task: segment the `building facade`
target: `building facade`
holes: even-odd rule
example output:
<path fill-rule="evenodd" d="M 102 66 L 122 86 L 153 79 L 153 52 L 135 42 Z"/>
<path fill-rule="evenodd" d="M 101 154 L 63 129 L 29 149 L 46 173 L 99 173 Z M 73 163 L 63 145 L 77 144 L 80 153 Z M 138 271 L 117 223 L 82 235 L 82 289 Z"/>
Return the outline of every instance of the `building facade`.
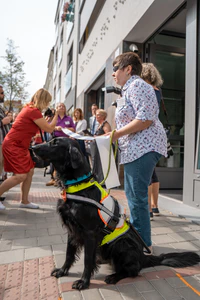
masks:
<path fill-rule="evenodd" d="M 163 96 L 168 115 L 168 121 L 166 119 L 163 110 L 160 111 L 160 118 L 165 126 L 168 122 L 171 128 L 169 138 L 175 154 L 168 159 L 161 159 L 156 169 L 163 189 L 183 189 L 183 203 L 199 208 L 200 202 L 200 129 L 199 121 L 200 103 L 199 79 L 200 61 L 200 39 L 199 20 L 200 16 L 198 0 L 169 0 L 165 1 L 159 0 L 81 0 L 71 1 L 72 9 L 69 13 L 68 21 L 60 22 L 63 11 L 63 6 L 66 1 L 59 0 L 55 20 L 56 35 L 54 49 L 54 65 L 53 86 L 54 104 L 61 101 L 65 103 L 69 111 L 73 111 L 74 107 L 79 107 L 83 109 L 87 120 L 90 115 L 90 108 L 92 103 L 97 103 L 99 107 L 108 110 L 108 120 L 114 128 L 114 120 L 115 108 L 112 104 L 117 98 L 116 94 L 103 92 L 102 87 L 115 85 L 112 76 L 112 61 L 118 55 L 124 52 L 136 50 L 143 61 L 154 63 L 162 75 L 164 82 L 162 89 Z"/>

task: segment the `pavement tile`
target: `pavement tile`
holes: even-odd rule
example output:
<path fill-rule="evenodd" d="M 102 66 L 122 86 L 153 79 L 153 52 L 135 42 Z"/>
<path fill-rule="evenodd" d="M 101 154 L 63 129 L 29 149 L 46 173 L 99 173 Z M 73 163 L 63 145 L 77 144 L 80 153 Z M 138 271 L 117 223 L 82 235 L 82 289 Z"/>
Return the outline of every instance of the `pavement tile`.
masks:
<path fill-rule="evenodd" d="M 133 284 L 137 289 L 139 292 L 144 292 L 155 291 L 155 288 L 146 280 L 142 280 L 144 281 L 133 282 Z"/>
<path fill-rule="evenodd" d="M 142 299 L 149 300 L 163 300 L 163 297 L 159 294 L 161 293 L 158 293 L 155 289 L 154 291 L 144 292 L 140 294 L 145 298 Z"/>
<path fill-rule="evenodd" d="M 50 277 L 51 275 L 52 270 L 54 269 L 54 265 L 53 261 L 50 263 L 40 264 L 39 267 L 39 278 L 42 279 Z"/>
<path fill-rule="evenodd" d="M 174 243 L 176 240 L 171 237 L 167 235 L 168 236 L 164 235 L 157 235 L 155 236 L 156 235 L 152 236 L 152 239 L 153 243 L 157 244 L 161 244 L 164 245 L 162 244 Z"/>
<path fill-rule="evenodd" d="M 51 256 L 52 255 L 52 251 L 50 246 L 45 246 L 41 247 L 38 247 L 26 249 L 24 250 L 25 252 L 25 260 L 33 259 L 47 256 Z M 18 250 L 17 250 L 15 251 L 20 251 Z"/>
<path fill-rule="evenodd" d="M 0 241 L 0 251 L 4 251 L 11 250 L 12 246 L 12 241 L 8 240 L 2 240 L 4 241 Z"/>
<path fill-rule="evenodd" d="M 41 298 L 39 299 L 44 300 L 62 300 L 62 298 L 60 298 L 58 293 L 57 293 L 53 294 L 53 295 Z"/>
<path fill-rule="evenodd" d="M 178 233 L 170 233 L 169 236 L 173 238 L 175 240 L 179 242 L 186 241 L 192 241 L 196 239 L 192 234 L 191 232 L 180 232 Z"/>
<path fill-rule="evenodd" d="M 83 295 L 83 299 L 92 300 L 101 300 L 103 299 L 98 289 L 92 289 L 94 290 L 87 289 L 89 290 L 83 290 L 81 294 Z"/>
<path fill-rule="evenodd" d="M 38 246 L 45 246 L 57 244 L 61 244 L 62 243 L 62 239 L 61 236 L 57 235 L 51 235 L 53 236 L 39 237 L 38 238 Z"/>
<path fill-rule="evenodd" d="M 22 268 L 21 268 L 7 272 L 7 275 L 5 283 L 5 289 L 12 289 L 10 288 L 21 286 L 22 282 L 23 272 L 22 273 Z"/>
<path fill-rule="evenodd" d="M 176 243 L 171 243 L 172 246 L 176 249 L 178 249 L 182 251 L 197 251 L 200 249 L 192 243 L 190 242 L 178 242 Z"/>
<path fill-rule="evenodd" d="M 36 289 L 36 290 L 25 293 L 24 292 L 21 296 L 21 300 L 40 300 L 39 293 L 39 289 Z M 54 299 L 56 300 L 56 298 Z"/>
<path fill-rule="evenodd" d="M 176 277 L 166 278 L 165 279 L 173 288 L 177 288 L 184 287 L 185 285 L 180 279 L 180 277 L 179 279 L 176 275 Z"/>
<path fill-rule="evenodd" d="M 176 290 L 171 287 L 165 279 L 159 279 L 155 280 L 156 279 L 150 281 L 150 282 L 157 291 L 162 295 L 164 299 L 177 300 L 181 300 L 180 295 Z"/>
<path fill-rule="evenodd" d="M 38 246 L 37 238 L 35 237 L 33 238 L 29 238 L 19 239 L 13 240 L 12 245 L 12 249 L 18 249 L 25 248 L 29 248 Z"/>
<path fill-rule="evenodd" d="M 157 235 L 164 234 L 174 233 L 174 232 L 173 228 L 167 227 L 153 227 L 152 229 L 152 233 Z"/>
<path fill-rule="evenodd" d="M 187 276 L 183 278 L 188 282 L 186 283 L 188 283 L 194 288 L 199 291 L 200 294 L 200 283 L 195 277 L 191 276 Z"/>
<path fill-rule="evenodd" d="M 41 230 L 35 229 L 28 229 L 27 231 L 26 229 L 25 237 L 35 237 L 48 236 L 48 232 L 47 229 L 39 229 Z"/>
<path fill-rule="evenodd" d="M 22 292 L 23 294 L 28 293 L 31 291 L 35 291 L 39 289 L 39 281 L 38 274 L 32 273 L 30 274 L 29 274 L 24 277 L 23 276 L 22 288 Z"/>
<path fill-rule="evenodd" d="M 128 277 L 121 280 L 117 282 L 117 285 L 124 284 L 139 282 L 144 282 L 146 280 L 144 276 L 138 275 L 140 276 L 134 277 Z M 104 277 L 105 279 L 105 274 Z"/>
<path fill-rule="evenodd" d="M 62 296 L 62 300 L 83 300 L 83 298 L 80 292 L 78 291 L 74 291 L 74 290 L 71 292 L 63 293 Z"/>
<path fill-rule="evenodd" d="M 99 289 L 101 294 L 103 297 L 103 299 L 118 299 L 119 291 L 117 286 L 113 285 L 106 285 L 102 287 L 99 288 L 101 289 Z"/>
<path fill-rule="evenodd" d="M 174 271 L 170 270 L 160 270 L 162 271 L 157 271 L 145 273 L 143 273 L 143 276 L 148 280 L 158 279 L 163 278 L 175 277 L 176 276 Z"/>
<path fill-rule="evenodd" d="M 21 300 L 21 287 L 13 287 L 15 288 L 8 289 L 4 291 L 4 295 L 3 300 Z"/>
<path fill-rule="evenodd" d="M 50 278 L 47 278 L 40 280 L 40 294 L 42 299 L 46 297 L 46 298 L 55 294 L 59 295 L 58 294 L 58 292 L 57 279 L 53 277 L 48 277 Z"/>
<path fill-rule="evenodd" d="M 7 265 L 0 265 L 0 281 L 5 281 L 6 279 L 8 267 Z"/>
<path fill-rule="evenodd" d="M 142 296 L 134 286 L 135 285 L 129 284 L 125 284 L 127 285 L 117 285 L 118 291 L 119 291 L 123 298 L 124 299 L 134 299 L 141 300 L 139 299 L 143 300 L 143 297 Z M 113 297 L 114 299 L 114 294 Z"/>
<path fill-rule="evenodd" d="M 80 277 L 78 278 L 72 278 L 72 276 L 70 276 L 70 281 L 61 283 L 60 285 L 59 283 L 59 289 L 61 293 L 73 290 L 72 288 L 73 282 L 79 279 L 80 279 Z M 89 288 L 90 290 L 103 287 L 105 286 L 109 286 L 104 282 L 105 281 L 99 280 L 92 279 L 90 282 L 90 286 Z"/>
<path fill-rule="evenodd" d="M 178 288 L 177 291 L 181 296 L 181 299 L 194 300 L 199 300 L 200 298 L 200 296 L 197 294 L 191 289 L 187 287 L 180 287 L 182 288 Z"/>
<path fill-rule="evenodd" d="M 199 274 L 200 272 L 200 265 L 195 265 L 197 266 L 192 266 L 184 268 L 173 268 L 173 270 L 177 273 L 178 273 L 182 276 L 191 276 L 197 274 Z"/>
<path fill-rule="evenodd" d="M 2 240 L 12 240 L 18 238 L 24 238 L 25 236 L 25 230 L 21 231 L 4 231 L 2 234 Z"/>
<path fill-rule="evenodd" d="M 35 260 L 28 260 L 24 262 L 24 276 L 26 276 L 33 273 L 38 274 L 39 268 L 39 260 L 37 259 L 33 259 Z"/>
<path fill-rule="evenodd" d="M 45 256 L 47 257 L 43 257 L 39 258 L 39 265 L 43 264 L 50 263 L 54 262 L 53 257 L 54 256 Z"/>
<path fill-rule="evenodd" d="M 49 235 L 62 235 L 67 233 L 67 230 L 64 228 L 60 227 L 56 227 L 54 228 L 48 228 L 48 231 Z"/>
<path fill-rule="evenodd" d="M 19 250 L 5 251 L 0 253 L 0 264 L 10 263 L 22 261 L 24 260 L 24 249 L 17 249 Z"/>
<path fill-rule="evenodd" d="M 56 224 L 56 220 L 54 224 L 54 222 L 46 222 L 46 221 L 43 223 L 36 224 L 36 229 L 41 229 L 56 228 L 57 227 Z"/>
<path fill-rule="evenodd" d="M 66 249 L 67 245 L 62 243 L 63 244 L 60 244 L 52 245 L 53 253 L 53 255 L 64 254 L 66 253 Z"/>

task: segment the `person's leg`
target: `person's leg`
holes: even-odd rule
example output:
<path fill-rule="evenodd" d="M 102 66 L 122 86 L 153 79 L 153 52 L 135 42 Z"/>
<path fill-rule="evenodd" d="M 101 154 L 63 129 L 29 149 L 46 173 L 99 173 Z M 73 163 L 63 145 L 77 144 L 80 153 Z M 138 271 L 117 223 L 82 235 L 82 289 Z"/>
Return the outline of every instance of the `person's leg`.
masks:
<path fill-rule="evenodd" d="M 5 192 L 12 188 L 13 187 L 19 184 L 26 179 L 27 175 L 28 174 L 14 174 L 14 175 L 5 180 L 0 186 L 0 196 Z"/>
<path fill-rule="evenodd" d="M 154 168 L 161 155 L 155 152 L 151 152 L 146 154 L 140 158 L 130 163 L 124 165 L 124 172 L 125 188 L 126 198 L 127 196 L 130 212 L 130 221 L 141 236 L 147 246 L 151 246 L 152 242 L 151 241 L 151 231 L 149 211 L 148 202 L 148 188 Z"/>
<path fill-rule="evenodd" d="M 32 177 L 34 173 L 34 169 L 31 169 L 27 174 L 27 175 L 26 179 L 22 182 L 21 183 L 21 194 L 20 196 L 21 200 L 20 198 L 21 203 L 25 204 L 29 204 L 30 202 L 28 201 L 28 197 L 29 193 L 32 180 Z"/>
<path fill-rule="evenodd" d="M 2 144 L 0 144 L 0 176 L 2 174 L 3 170 L 3 159 L 2 148 Z"/>
<path fill-rule="evenodd" d="M 150 186 L 149 184 L 148 191 L 148 203 L 150 215 L 150 220 L 153 220 L 153 215 L 151 201 L 152 187 L 152 183 Z"/>
<path fill-rule="evenodd" d="M 152 183 L 152 189 L 151 200 L 152 210 L 154 214 L 158 216 L 160 213 L 158 207 L 158 199 L 160 184 L 159 182 L 156 182 Z"/>
<path fill-rule="evenodd" d="M 160 183 L 159 182 L 155 169 L 154 170 L 152 177 L 152 185 L 151 202 L 152 210 L 154 214 L 158 216 L 159 215 L 158 204 L 158 199 Z"/>

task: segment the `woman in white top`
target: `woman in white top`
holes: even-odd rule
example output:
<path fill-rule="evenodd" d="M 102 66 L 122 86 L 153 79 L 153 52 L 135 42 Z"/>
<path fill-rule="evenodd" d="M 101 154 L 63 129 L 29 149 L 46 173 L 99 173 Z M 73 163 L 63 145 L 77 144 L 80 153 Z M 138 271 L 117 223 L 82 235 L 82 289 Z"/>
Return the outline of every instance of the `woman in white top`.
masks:
<path fill-rule="evenodd" d="M 81 109 L 80 108 L 76 108 L 73 113 L 73 119 L 75 126 L 75 132 L 77 133 L 81 133 L 82 131 L 87 129 L 87 122 L 83 117 L 83 113 Z"/>
<path fill-rule="evenodd" d="M 83 113 L 82 109 L 78 108 L 76 108 L 73 113 L 73 121 L 75 125 L 75 132 L 79 134 L 83 134 L 82 132 L 87 129 L 87 122 L 83 117 Z M 82 151 L 84 155 L 87 159 L 88 161 L 88 159 L 85 147 L 85 142 L 82 140 L 77 140 Z"/>

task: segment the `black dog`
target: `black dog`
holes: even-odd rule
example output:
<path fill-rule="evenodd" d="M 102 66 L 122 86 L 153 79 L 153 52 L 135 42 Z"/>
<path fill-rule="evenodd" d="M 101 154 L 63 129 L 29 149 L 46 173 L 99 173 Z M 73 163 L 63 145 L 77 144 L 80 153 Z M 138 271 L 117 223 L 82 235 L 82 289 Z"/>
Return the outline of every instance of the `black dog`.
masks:
<path fill-rule="evenodd" d="M 73 282 L 73 288 L 78 290 L 85 289 L 89 287 L 91 275 L 98 269 L 97 256 L 100 252 L 102 258 L 109 261 L 114 267 L 115 273 L 106 277 L 104 282 L 113 284 L 126 277 L 133 277 L 137 276 L 141 269 L 160 265 L 164 265 L 174 267 L 184 267 L 196 264 L 200 261 L 200 256 L 193 252 L 176 253 L 162 254 L 158 256 L 143 254 L 143 247 L 134 230 L 130 227 L 121 235 L 115 238 L 110 242 L 105 242 L 102 246 L 102 241 L 114 230 L 117 223 L 121 217 L 119 213 L 119 205 L 115 201 L 114 217 L 110 216 L 110 222 L 106 225 L 99 216 L 99 211 L 106 210 L 106 207 L 100 205 L 101 195 L 101 191 L 96 184 L 93 183 L 90 173 L 90 168 L 83 155 L 77 142 L 68 138 L 56 138 L 48 143 L 35 146 L 34 149 L 35 154 L 45 160 L 46 159 L 52 162 L 57 172 L 59 178 L 67 190 L 67 199 L 58 199 L 57 209 L 62 219 L 68 230 L 68 241 L 65 264 L 59 269 L 54 269 L 51 274 L 56 277 L 67 276 L 70 268 L 78 258 L 82 247 L 84 247 L 84 270 L 81 279 Z M 81 201 L 80 199 L 86 199 L 86 201 Z M 80 188 L 83 184 L 84 188 Z"/>

